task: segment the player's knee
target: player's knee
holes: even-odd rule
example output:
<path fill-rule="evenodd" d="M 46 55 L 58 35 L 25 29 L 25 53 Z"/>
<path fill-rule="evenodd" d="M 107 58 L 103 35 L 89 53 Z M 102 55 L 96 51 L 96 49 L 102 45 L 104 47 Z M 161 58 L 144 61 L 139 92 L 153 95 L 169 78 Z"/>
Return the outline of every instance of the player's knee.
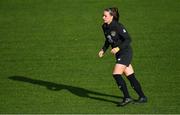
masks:
<path fill-rule="evenodd" d="M 127 76 L 128 76 L 134 73 L 134 71 L 131 65 L 131 64 L 124 70 L 124 74 Z"/>
<path fill-rule="evenodd" d="M 111 74 L 116 75 L 122 75 L 124 73 L 120 72 L 114 72 Z"/>
<path fill-rule="evenodd" d="M 122 75 L 123 73 L 123 71 L 121 70 L 114 70 L 112 74 L 115 75 Z"/>
<path fill-rule="evenodd" d="M 122 75 L 123 74 L 123 70 L 119 69 L 114 69 L 113 74 L 112 72 L 113 75 L 117 74 Z"/>
<path fill-rule="evenodd" d="M 129 71 L 127 72 L 127 71 L 123 73 L 128 77 L 130 75 L 134 73 L 134 71 Z"/>
<path fill-rule="evenodd" d="M 124 71 L 126 66 L 118 64 L 115 65 L 112 75 L 113 74 L 118 74 L 122 75 Z"/>

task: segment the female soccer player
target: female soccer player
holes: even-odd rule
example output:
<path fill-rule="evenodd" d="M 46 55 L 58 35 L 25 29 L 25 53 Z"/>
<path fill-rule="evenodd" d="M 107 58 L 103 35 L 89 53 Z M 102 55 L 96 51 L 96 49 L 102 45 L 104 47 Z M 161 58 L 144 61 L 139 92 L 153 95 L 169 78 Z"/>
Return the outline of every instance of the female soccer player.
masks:
<path fill-rule="evenodd" d="M 139 96 L 140 97 L 136 100 L 134 100 L 134 102 L 139 103 L 143 103 L 147 102 L 147 98 L 144 94 L 143 92 L 140 84 L 136 78 L 134 72 L 131 62 L 132 58 L 132 50 L 130 45 L 131 39 L 127 31 L 124 26 L 120 23 L 118 22 L 119 20 L 119 13 L 117 8 L 108 8 L 104 10 L 103 17 L 104 24 L 102 26 L 103 31 L 106 39 L 104 45 L 101 50 L 100 49 L 99 56 L 100 58 L 104 56 L 104 55 L 110 44 L 112 48 L 111 51 L 111 53 L 115 55 L 116 61 L 113 72 L 113 76 L 117 84 L 119 89 L 122 91 L 124 96 L 123 101 L 119 102 L 117 106 L 123 106 L 133 101 L 129 94 L 126 84 L 123 78 L 122 79 L 122 74 L 124 73 L 133 88 Z"/>

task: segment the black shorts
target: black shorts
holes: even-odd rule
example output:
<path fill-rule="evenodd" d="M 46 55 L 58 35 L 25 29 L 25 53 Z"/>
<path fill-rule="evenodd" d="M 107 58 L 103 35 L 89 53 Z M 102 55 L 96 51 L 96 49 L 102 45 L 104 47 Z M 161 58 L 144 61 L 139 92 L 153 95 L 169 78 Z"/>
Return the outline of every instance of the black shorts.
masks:
<path fill-rule="evenodd" d="M 116 53 L 115 58 L 116 56 L 116 63 L 119 64 L 126 65 L 128 67 L 130 63 L 131 65 L 132 55 L 132 49 L 131 48 L 127 48 L 127 49 L 120 50 L 120 51 Z"/>

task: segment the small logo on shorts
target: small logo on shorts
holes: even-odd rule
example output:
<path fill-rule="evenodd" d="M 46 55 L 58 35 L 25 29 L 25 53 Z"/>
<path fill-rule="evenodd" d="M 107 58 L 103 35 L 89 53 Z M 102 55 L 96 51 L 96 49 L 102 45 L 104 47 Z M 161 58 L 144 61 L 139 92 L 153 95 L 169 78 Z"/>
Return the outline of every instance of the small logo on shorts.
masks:
<path fill-rule="evenodd" d="M 122 59 L 118 58 L 118 62 L 119 61 Z"/>

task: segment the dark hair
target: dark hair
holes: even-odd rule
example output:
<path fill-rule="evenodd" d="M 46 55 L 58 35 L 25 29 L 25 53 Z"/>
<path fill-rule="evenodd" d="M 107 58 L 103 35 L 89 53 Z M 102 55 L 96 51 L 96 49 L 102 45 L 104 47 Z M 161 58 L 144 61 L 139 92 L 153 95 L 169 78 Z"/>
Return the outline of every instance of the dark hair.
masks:
<path fill-rule="evenodd" d="M 108 11 L 109 12 L 112 17 L 113 15 L 113 20 L 119 21 L 119 15 L 118 8 L 114 7 L 110 7 L 112 8 L 107 8 L 103 11 Z"/>

